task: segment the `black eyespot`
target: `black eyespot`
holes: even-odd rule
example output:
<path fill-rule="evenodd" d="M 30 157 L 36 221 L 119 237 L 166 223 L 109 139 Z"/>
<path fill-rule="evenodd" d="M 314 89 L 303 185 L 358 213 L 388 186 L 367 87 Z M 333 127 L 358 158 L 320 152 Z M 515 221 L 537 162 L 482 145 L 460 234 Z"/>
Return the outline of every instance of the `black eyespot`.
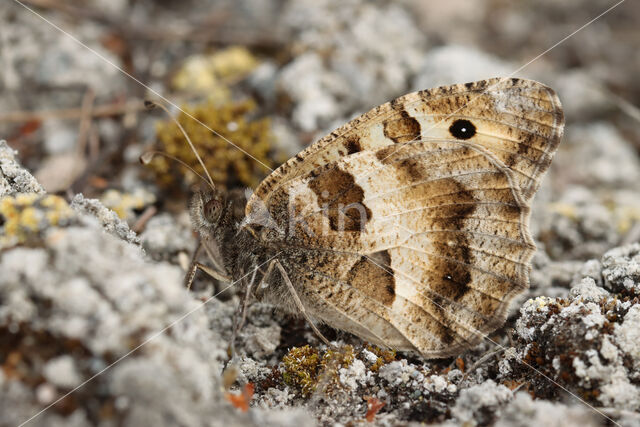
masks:
<path fill-rule="evenodd" d="M 476 132 L 476 127 L 470 121 L 463 119 L 458 119 L 452 123 L 449 129 L 451 135 L 458 139 L 467 140 L 474 136 Z"/>

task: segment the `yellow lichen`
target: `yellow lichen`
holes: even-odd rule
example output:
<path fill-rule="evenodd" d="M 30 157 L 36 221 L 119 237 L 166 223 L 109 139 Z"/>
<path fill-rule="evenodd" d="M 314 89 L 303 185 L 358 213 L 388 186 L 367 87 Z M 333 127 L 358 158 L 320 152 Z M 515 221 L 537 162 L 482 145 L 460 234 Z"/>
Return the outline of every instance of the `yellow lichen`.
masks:
<path fill-rule="evenodd" d="M 211 102 L 187 108 L 177 118 L 190 138 L 216 184 L 231 187 L 240 185 L 247 186 L 255 186 L 269 171 L 273 164 L 270 157 L 272 138 L 269 119 L 250 120 L 247 115 L 256 108 L 254 102 L 249 100 L 241 102 L 225 104 L 219 107 Z M 204 173 L 195 156 L 177 125 L 170 119 L 159 124 L 157 131 L 159 142 L 158 149 L 185 162 L 200 174 Z M 193 184 L 197 179 L 195 175 L 175 162 L 157 155 L 149 165 L 156 175 L 159 183 L 169 187 L 183 184 Z M 243 152 L 249 153 L 254 159 Z"/>
<path fill-rule="evenodd" d="M 533 300 L 538 306 L 538 310 L 540 310 L 546 307 L 551 303 L 555 301 L 554 300 L 548 297 L 544 296 L 539 296 Z"/>
<path fill-rule="evenodd" d="M 256 68 L 258 61 L 246 48 L 239 46 L 232 46 L 216 53 L 211 56 L 210 61 L 212 70 L 215 75 L 223 79 L 233 79 L 245 76 Z"/>
<path fill-rule="evenodd" d="M 36 193 L 20 193 L 15 196 L 15 200 L 16 204 L 22 206 L 26 206 L 31 204 L 39 198 L 39 195 Z"/>
<path fill-rule="evenodd" d="M 177 71 L 172 80 L 172 85 L 175 90 L 186 90 L 211 91 L 218 83 L 216 77 L 211 73 L 209 61 L 206 56 L 196 55 L 186 59 L 179 70 Z"/>
<path fill-rule="evenodd" d="M 624 234 L 628 232 L 637 222 L 640 222 L 640 208 L 636 206 L 621 206 L 616 210 L 617 222 L 617 229 L 620 234 Z"/>
<path fill-rule="evenodd" d="M 172 80 L 172 85 L 175 90 L 208 94 L 209 99 L 228 100 L 230 96 L 229 85 L 245 77 L 258 65 L 258 61 L 246 48 L 234 46 L 211 54 L 198 54 L 187 58 L 175 74 Z"/>
<path fill-rule="evenodd" d="M 577 216 L 576 207 L 573 205 L 566 203 L 562 203 L 559 202 L 555 203 L 550 203 L 548 207 L 550 211 L 555 212 L 572 220 L 576 220 Z"/>
<path fill-rule="evenodd" d="M 141 188 L 137 188 L 133 193 L 125 193 L 112 189 L 106 191 L 101 198 L 101 202 L 107 207 L 115 212 L 122 220 L 133 220 L 136 216 L 136 211 L 140 211 L 151 204 L 155 203 L 156 199 L 153 194 Z"/>
<path fill-rule="evenodd" d="M 28 194 L 20 194 L 13 196 L 7 196 L 0 198 L 0 249 L 20 244 L 29 244 L 42 237 L 42 232 L 48 228 L 68 224 L 75 218 L 75 214 L 63 198 L 53 195 L 42 195 L 32 193 Z"/>
<path fill-rule="evenodd" d="M 32 207 L 24 207 L 20 215 L 19 223 L 26 229 L 31 232 L 36 231 L 38 228 L 39 223 L 42 219 L 40 214 L 37 210 Z"/>

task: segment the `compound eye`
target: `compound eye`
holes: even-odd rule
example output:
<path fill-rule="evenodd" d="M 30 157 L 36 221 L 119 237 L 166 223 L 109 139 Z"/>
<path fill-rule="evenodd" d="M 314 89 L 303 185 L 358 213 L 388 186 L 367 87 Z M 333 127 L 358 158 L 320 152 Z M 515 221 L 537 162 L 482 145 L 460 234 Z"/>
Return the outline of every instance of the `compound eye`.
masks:
<path fill-rule="evenodd" d="M 222 209 L 222 204 L 220 200 L 216 199 L 209 200 L 204 206 L 204 216 L 208 221 L 213 223 L 217 221 L 221 213 Z"/>

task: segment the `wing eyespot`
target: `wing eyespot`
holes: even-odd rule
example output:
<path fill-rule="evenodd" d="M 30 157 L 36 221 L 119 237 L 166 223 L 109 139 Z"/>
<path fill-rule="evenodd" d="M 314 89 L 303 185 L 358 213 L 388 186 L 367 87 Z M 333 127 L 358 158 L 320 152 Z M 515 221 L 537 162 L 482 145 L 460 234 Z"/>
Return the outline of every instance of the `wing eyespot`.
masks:
<path fill-rule="evenodd" d="M 468 120 L 464 119 L 459 119 L 454 121 L 449 128 L 449 131 L 453 137 L 457 138 L 455 139 L 467 140 L 473 137 L 476 133 L 476 128 L 474 124 Z"/>

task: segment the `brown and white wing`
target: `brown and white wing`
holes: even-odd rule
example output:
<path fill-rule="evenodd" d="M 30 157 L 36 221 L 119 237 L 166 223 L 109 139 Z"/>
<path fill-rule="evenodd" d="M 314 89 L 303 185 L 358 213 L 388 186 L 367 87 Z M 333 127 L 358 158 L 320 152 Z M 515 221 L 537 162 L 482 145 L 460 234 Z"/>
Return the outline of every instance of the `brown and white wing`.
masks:
<path fill-rule="evenodd" d="M 407 94 L 377 107 L 342 126 L 290 159 L 265 178 L 255 191 L 255 199 L 266 201 L 274 190 L 286 184 L 289 180 L 307 173 L 318 167 L 358 152 L 377 149 L 390 144 L 418 139 L 422 137 L 448 137 L 451 124 L 457 120 L 473 118 L 483 136 L 479 142 L 515 171 L 517 180 L 524 196 L 529 199 L 537 189 L 538 181 L 534 178 L 540 176 L 548 167 L 558 144 L 563 125 L 563 116 L 561 106 L 553 90 L 538 82 L 514 78 L 495 78 L 476 82 L 440 87 Z"/>
<path fill-rule="evenodd" d="M 529 263 L 535 248 L 528 231 L 529 207 L 533 195 L 554 154 L 562 132 L 562 111 L 556 95 L 541 83 L 511 79 L 508 88 L 481 92 L 471 92 L 487 82 L 462 85 L 411 94 L 373 111 L 393 109 L 392 119 L 368 123 L 374 115 L 352 127 L 360 148 L 300 174 L 280 174 L 260 194 L 260 187 L 249 202 L 248 213 L 262 202 L 284 235 L 278 244 L 283 251 L 280 259 L 313 313 L 327 323 L 381 345 L 417 350 L 427 357 L 446 357 L 469 347 L 504 322 L 510 301 L 528 286 Z M 327 145 L 334 144 L 330 141 L 310 154 L 319 160 Z M 483 99 L 473 108 L 470 92 Z"/>

